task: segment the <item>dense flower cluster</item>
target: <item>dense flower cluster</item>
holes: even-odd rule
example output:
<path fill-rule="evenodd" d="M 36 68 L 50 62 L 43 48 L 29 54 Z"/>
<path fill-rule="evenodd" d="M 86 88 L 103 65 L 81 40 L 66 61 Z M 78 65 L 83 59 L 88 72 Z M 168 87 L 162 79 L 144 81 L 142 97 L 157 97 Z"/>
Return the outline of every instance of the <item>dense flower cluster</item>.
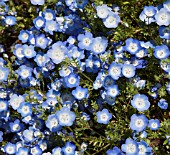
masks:
<path fill-rule="evenodd" d="M 91 26 L 88 21 L 82 19 L 80 15 L 89 3 L 88 0 L 61 0 L 56 3 L 55 7 L 51 8 L 39 9 L 36 17 L 32 20 L 32 26 L 28 29 L 22 29 L 18 35 L 18 42 L 12 45 L 12 53 L 9 54 L 1 44 L 0 53 L 5 54 L 0 59 L 0 146 L 1 150 L 4 154 L 29 155 L 68 155 L 93 154 L 96 150 L 89 151 L 88 148 L 91 144 L 102 146 L 102 142 L 98 143 L 97 139 L 105 139 L 106 143 L 114 143 L 107 146 L 101 154 L 113 155 L 150 155 L 154 154 L 154 146 L 150 144 L 150 135 L 155 135 L 162 129 L 163 133 L 162 138 L 170 143 L 169 137 L 170 133 L 162 128 L 164 118 L 161 119 L 157 114 L 153 114 L 155 109 L 158 109 L 161 113 L 169 111 L 168 100 L 164 94 L 170 95 L 170 63 L 169 59 L 170 53 L 168 41 L 170 38 L 170 0 L 166 1 L 162 5 L 157 7 L 151 6 L 145 6 L 139 17 L 147 26 L 153 22 L 160 26 L 158 31 L 162 44 L 158 45 L 150 41 L 143 41 L 130 37 L 118 42 L 114 43 L 107 37 L 93 32 Z M 97 5 L 90 3 L 90 7 L 94 8 L 96 14 L 95 18 L 102 20 L 104 26 L 109 29 L 118 27 L 122 23 L 120 18 L 119 7 L 112 7 L 105 4 Z M 161 82 L 148 82 L 145 76 L 148 72 L 148 67 L 152 58 L 162 74 L 158 81 L 162 78 L 166 79 L 164 86 Z M 2 17 L 4 26 L 7 25 L 12 26 L 17 23 L 15 14 L 9 15 L 8 10 L 8 1 L 3 0 L 0 3 L 0 17 Z M 45 0 L 30 0 L 31 5 L 40 6 L 45 5 Z M 120 123 L 121 129 L 117 129 L 111 125 Z M 113 134 L 122 135 L 121 139 L 114 139 Z M 84 130 L 87 130 L 87 141 L 83 136 Z M 82 139 L 82 144 L 77 143 L 77 137 Z M 90 138 L 100 137 L 94 140 L 94 143 Z M 123 128 L 127 128 L 128 132 L 124 132 Z M 13 62 L 9 61 L 13 55 Z M 123 111 L 121 118 L 119 111 Z M 119 118 L 124 119 L 122 124 Z M 128 112 L 128 116 L 123 114 Z"/>

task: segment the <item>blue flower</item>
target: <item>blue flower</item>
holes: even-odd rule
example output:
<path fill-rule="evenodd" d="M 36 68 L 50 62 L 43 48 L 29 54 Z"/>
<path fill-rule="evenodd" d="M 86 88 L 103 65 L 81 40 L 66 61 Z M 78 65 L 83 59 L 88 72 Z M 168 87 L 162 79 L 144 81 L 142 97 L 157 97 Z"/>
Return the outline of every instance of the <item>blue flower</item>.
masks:
<path fill-rule="evenodd" d="M 36 5 L 44 5 L 45 1 L 46 0 L 31 0 L 31 4 Z"/>
<path fill-rule="evenodd" d="M 165 45 L 159 45 L 161 46 L 156 46 L 154 50 L 154 56 L 157 58 L 163 60 L 161 59 L 165 59 L 169 57 L 170 56 L 170 52 L 169 48 Z"/>
<path fill-rule="evenodd" d="M 98 17 L 103 19 L 107 17 L 108 17 L 109 14 L 111 10 L 111 8 L 104 4 L 100 6 L 98 6 L 96 7 L 97 15 Z"/>
<path fill-rule="evenodd" d="M 159 32 L 160 38 L 166 39 L 170 40 L 170 28 L 164 26 L 160 26 L 159 28 Z"/>
<path fill-rule="evenodd" d="M 25 45 L 22 46 L 23 51 L 22 49 L 23 55 L 27 58 L 32 58 L 36 56 L 36 53 L 34 49 L 34 46 L 31 45 L 29 46 L 25 44 Z"/>
<path fill-rule="evenodd" d="M 137 109 L 137 110 L 141 112 L 147 110 L 148 110 L 148 109 L 150 106 L 150 102 L 148 101 L 148 97 L 145 95 L 141 94 L 137 94 L 135 95 L 134 95 L 132 100 L 131 101 L 132 106 Z"/>
<path fill-rule="evenodd" d="M 52 149 L 52 155 L 58 154 L 56 155 L 62 155 L 62 149 L 60 147 L 56 147 Z"/>
<path fill-rule="evenodd" d="M 163 26 L 167 26 L 170 24 L 170 20 L 169 16 L 170 18 L 170 13 L 167 9 L 163 8 L 161 9 L 156 13 L 155 17 L 156 23 L 160 26 L 165 25 Z"/>
<path fill-rule="evenodd" d="M 113 12 L 110 12 L 107 18 L 103 19 L 103 21 L 104 25 L 108 28 L 116 28 L 120 22 L 120 18 L 118 14 Z"/>
<path fill-rule="evenodd" d="M 49 56 L 48 58 L 47 54 L 45 54 L 43 55 L 42 53 L 38 53 L 40 54 L 37 54 L 34 60 L 37 64 L 39 67 L 44 67 L 46 63 L 50 61 Z"/>
<path fill-rule="evenodd" d="M 0 99 L 0 112 L 5 111 L 7 111 L 8 107 L 8 102 L 4 100 Z"/>
<path fill-rule="evenodd" d="M 33 21 L 34 25 L 38 30 L 43 27 L 44 27 L 45 23 L 45 19 L 41 16 L 36 17 Z"/>
<path fill-rule="evenodd" d="M 13 132 L 18 132 L 22 130 L 24 126 L 25 125 L 21 124 L 19 119 L 17 119 L 13 122 L 10 122 L 9 125 L 12 133 Z"/>
<path fill-rule="evenodd" d="M 142 114 L 138 115 L 137 114 L 133 114 L 131 117 L 130 126 L 131 129 L 139 132 L 143 131 L 147 126 L 148 124 L 148 120 L 146 116 Z"/>
<path fill-rule="evenodd" d="M 106 154 L 109 155 L 123 155 L 123 154 L 119 148 L 115 146 L 116 147 L 112 147 L 114 148 L 112 149 L 107 150 Z"/>
<path fill-rule="evenodd" d="M 9 69 L 4 67 L 1 67 L 0 65 L 0 82 L 2 82 L 8 79 L 9 71 Z"/>
<path fill-rule="evenodd" d="M 100 123 L 104 124 L 108 124 L 108 123 L 112 117 L 112 114 L 107 111 L 109 110 L 106 109 L 101 110 L 103 111 L 98 111 L 96 114 L 97 118 L 97 122 Z"/>
<path fill-rule="evenodd" d="M 75 113 L 71 111 L 70 110 L 68 107 L 63 107 L 62 109 L 56 112 L 56 115 L 58 119 L 60 125 L 63 126 L 72 126 L 73 122 L 75 121 L 76 117 Z"/>
<path fill-rule="evenodd" d="M 30 103 L 26 102 L 22 102 L 17 110 L 17 112 L 21 114 L 23 118 L 24 117 L 25 117 L 32 114 L 32 105 Z"/>
<path fill-rule="evenodd" d="M 115 83 L 115 81 L 113 79 L 109 74 L 107 77 L 106 75 L 103 81 L 102 80 L 103 84 L 103 87 L 106 89 L 109 87 L 114 85 Z"/>
<path fill-rule="evenodd" d="M 130 78 L 131 78 L 135 76 L 135 72 L 136 68 L 131 64 L 124 64 L 122 68 L 122 73 L 125 77 Z"/>
<path fill-rule="evenodd" d="M 49 41 L 45 36 L 44 34 L 39 34 L 41 35 L 36 36 L 35 41 L 35 46 L 37 47 L 41 47 L 39 48 L 45 49 L 47 46 L 49 42 Z"/>
<path fill-rule="evenodd" d="M 166 110 L 168 108 L 168 104 L 166 100 L 164 99 L 160 99 L 158 103 L 158 106 L 162 109 Z"/>
<path fill-rule="evenodd" d="M 32 142 L 35 140 L 34 133 L 34 132 L 33 128 L 29 128 L 29 129 L 24 130 L 22 136 L 23 140 L 27 143 Z"/>
<path fill-rule="evenodd" d="M 127 138 L 129 139 L 126 139 L 125 144 L 122 144 L 121 149 L 122 151 L 126 153 L 126 155 L 137 155 L 139 151 L 138 144 L 135 140 L 132 140 L 131 138 Z"/>
<path fill-rule="evenodd" d="M 66 77 L 65 78 L 65 85 L 70 88 L 73 88 L 79 86 L 80 80 L 80 76 L 79 78 L 78 74 L 70 73 L 72 74 L 70 74 Z"/>
<path fill-rule="evenodd" d="M 167 1 L 163 3 L 164 8 L 166 8 L 170 13 L 170 0 L 167 0 Z"/>
<path fill-rule="evenodd" d="M 45 20 L 48 21 L 55 20 L 56 16 L 54 11 L 51 9 L 46 9 L 42 14 Z"/>
<path fill-rule="evenodd" d="M 64 155 L 75 155 L 75 151 L 76 147 L 75 145 L 69 142 L 68 141 L 64 147 L 62 147 L 62 152 L 63 150 Z"/>
<path fill-rule="evenodd" d="M 126 41 L 126 43 L 125 47 L 127 51 L 131 54 L 136 54 L 141 48 L 140 42 L 138 40 L 130 38 L 129 37 Z"/>
<path fill-rule="evenodd" d="M 107 90 L 106 94 L 112 97 L 113 98 L 117 96 L 118 94 L 119 96 L 120 91 L 117 85 L 111 85 L 113 86 L 109 86 L 107 89 Z"/>
<path fill-rule="evenodd" d="M 78 45 L 78 46 L 80 49 L 84 49 L 89 50 L 90 48 L 90 44 L 91 44 L 93 40 L 92 41 L 93 37 L 92 33 L 88 32 L 85 32 L 85 34 L 79 34 L 77 38 L 79 42 Z"/>
<path fill-rule="evenodd" d="M 23 65 L 21 66 L 20 66 L 18 71 L 18 75 L 21 76 L 22 79 L 25 79 L 32 76 L 32 68 L 28 67 L 24 65 Z"/>
<path fill-rule="evenodd" d="M 42 151 L 43 152 L 39 145 L 37 145 L 35 146 L 30 149 L 30 153 L 33 155 L 42 155 Z"/>
<path fill-rule="evenodd" d="M 86 88 L 82 88 L 81 86 L 77 86 L 79 87 L 76 87 L 76 89 L 72 91 L 72 94 L 76 99 L 81 100 L 88 97 L 88 89 Z"/>
<path fill-rule="evenodd" d="M 49 32 L 52 36 L 53 34 L 54 33 L 52 32 L 57 31 L 58 27 L 59 27 L 57 23 L 55 22 L 57 21 L 49 20 L 51 21 L 46 21 L 44 29 L 45 32 Z"/>
<path fill-rule="evenodd" d="M 11 155 L 11 154 L 15 154 L 16 152 L 16 145 L 9 142 L 5 145 L 4 149 L 5 153 Z"/>
<path fill-rule="evenodd" d="M 119 78 L 120 77 L 121 77 L 122 68 L 122 64 L 117 64 L 119 63 L 112 62 L 110 66 L 109 67 L 108 73 L 114 80 L 118 80 Z"/>
<path fill-rule="evenodd" d="M 6 24 L 12 26 L 16 24 L 16 17 L 12 16 L 6 16 L 4 21 L 5 21 Z"/>
<path fill-rule="evenodd" d="M 19 147 L 17 153 L 16 151 L 16 155 L 21 155 L 21 154 L 25 155 L 29 155 L 29 148 L 21 147 Z"/>
<path fill-rule="evenodd" d="M 22 43 L 26 43 L 28 41 L 30 33 L 29 35 L 29 32 L 26 30 L 21 30 L 19 35 L 18 38 L 18 39 L 22 41 Z"/>
<path fill-rule="evenodd" d="M 101 54 L 106 51 L 106 49 L 108 45 L 108 40 L 104 38 L 100 37 L 95 37 L 97 38 L 93 38 L 92 43 L 90 45 L 90 50 L 96 55 L 97 54 Z"/>
<path fill-rule="evenodd" d="M 152 154 L 152 147 L 148 147 L 148 144 L 144 141 L 140 141 L 139 143 L 138 141 L 138 146 L 139 150 L 138 155 Z"/>
<path fill-rule="evenodd" d="M 75 7 L 79 8 L 80 9 L 84 9 L 87 4 L 88 4 L 88 0 L 75 0 Z"/>
<path fill-rule="evenodd" d="M 56 64 L 58 64 L 64 60 L 66 55 L 67 49 L 63 43 L 59 41 L 60 42 L 57 42 L 52 45 L 52 49 L 48 50 L 47 52 L 47 56 L 52 59 L 52 61 Z"/>
<path fill-rule="evenodd" d="M 148 127 L 152 130 L 158 130 L 160 127 L 160 121 L 157 119 L 150 119 L 149 122 Z"/>

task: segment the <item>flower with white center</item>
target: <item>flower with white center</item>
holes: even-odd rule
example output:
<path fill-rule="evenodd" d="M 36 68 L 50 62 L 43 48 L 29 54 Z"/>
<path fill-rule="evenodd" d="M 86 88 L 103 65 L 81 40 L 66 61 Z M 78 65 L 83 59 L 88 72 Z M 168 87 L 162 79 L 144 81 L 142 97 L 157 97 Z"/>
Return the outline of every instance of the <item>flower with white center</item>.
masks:
<path fill-rule="evenodd" d="M 148 127 L 152 130 L 158 130 L 160 127 L 160 121 L 157 119 L 153 119 L 149 120 L 149 122 Z"/>
<path fill-rule="evenodd" d="M 130 78 L 131 78 L 135 76 L 135 72 L 136 68 L 131 64 L 124 64 L 122 68 L 122 73 L 125 77 Z"/>
<path fill-rule="evenodd" d="M 56 112 L 56 115 L 58 119 L 60 125 L 63 126 L 71 126 L 75 120 L 76 118 L 76 114 L 75 116 L 74 112 L 70 111 L 71 110 L 67 107 L 63 107 L 62 109 Z"/>
<path fill-rule="evenodd" d="M 154 50 L 154 56 L 157 58 L 163 60 L 161 59 L 165 59 L 169 57 L 170 56 L 170 52 L 169 48 L 165 45 L 159 45 L 161 46 L 156 46 Z"/>
<path fill-rule="evenodd" d="M 117 64 L 119 63 L 112 62 L 110 66 L 109 67 L 108 73 L 114 80 L 118 80 L 119 78 L 120 76 L 121 78 L 122 64 Z"/>
<path fill-rule="evenodd" d="M 0 66 L 0 82 L 2 82 L 6 80 L 7 80 L 9 73 L 9 69 L 4 67 Z"/>
<path fill-rule="evenodd" d="M 5 111 L 8 109 L 8 102 L 4 100 L 1 100 L 0 98 L 0 112 Z"/>
<path fill-rule="evenodd" d="M 150 102 L 148 101 L 148 97 L 145 95 L 141 94 L 137 94 L 135 95 L 134 95 L 132 100 L 131 101 L 132 106 L 137 109 L 137 110 L 141 112 L 142 111 L 148 110 L 148 109 L 150 106 Z"/>
<path fill-rule="evenodd" d="M 164 25 L 167 26 L 170 24 L 170 20 L 169 16 L 170 18 L 170 13 L 167 9 L 163 8 L 161 9 L 156 13 L 155 17 L 156 23 L 160 26 Z"/>
<path fill-rule="evenodd" d="M 26 102 L 23 102 L 19 105 L 21 106 L 17 109 L 18 113 L 19 113 L 23 116 L 21 117 L 25 117 L 32 114 L 32 105 L 30 103 Z"/>
<path fill-rule="evenodd" d="M 100 123 L 104 124 L 108 124 L 108 123 L 112 117 L 112 114 L 107 111 L 109 110 L 106 109 L 101 110 L 103 111 L 98 111 L 96 114 L 97 118 L 97 122 Z"/>
<path fill-rule="evenodd" d="M 131 155 L 136 155 L 137 154 L 139 150 L 138 145 L 136 141 L 131 139 L 132 138 L 128 138 L 128 140 L 127 138 L 125 144 L 122 144 L 121 148 L 123 152 L 127 152 L 125 153 Z"/>
<path fill-rule="evenodd" d="M 65 155 L 71 155 L 75 154 L 75 152 L 76 146 L 69 142 L 65 143 L 67 144 L 62 148 L 62 152 L 63 151 Z"/>
<path fill-rule="evenodd" d="M 142 114 L 138 115 L 137 114 L 133 114 L 131 117 L 130 126 L 131 129 L 136 131 L 140 132 L 144 130 L 148 124 L 148 120 L 146 116 Z"/>
<path fill-rule="evenodd" d="M 18 70 L 18 74 L 20 75 L 22 79 L 25 79 L 32 76 L 32 68 L 28 67 L 24 65 L 23 65 L 21 66 L 20 66 Z"/>
<path fill-rule="evenodd" d="M 76 87 L 76 89 L 72 91 L 72 94 L 76 99 L 81 100 L 88 97 L 88 89 L 86 88 L 82 88 L 81 86 L 77 86 L 79 87 Z"/>
<path fill-rule="evenodd" d="M 20 107 L 20 105 L 21 103 L 25 101 L 23 100 L 25 100 L 23 96 L 19 95 L 19 97 L 17 94 L 13 94 L 10 99 L 9 102 L 9 103 L 15 111 L 16 110 Z"/>
<path fill-rule="evenodd" d="M 16 145 L 9 142 L 5 145 L 4 150 L 6 153 L 7 154 L 11 155 L 16 153 Z"/>
<path fill-rule="evenodd" d="M 98 6 L 96 7 L 97 15 L 98 17 L 103 19 L 107 17 L 111 11 L 111 8 L 104 4 L 102 6 Z"/>

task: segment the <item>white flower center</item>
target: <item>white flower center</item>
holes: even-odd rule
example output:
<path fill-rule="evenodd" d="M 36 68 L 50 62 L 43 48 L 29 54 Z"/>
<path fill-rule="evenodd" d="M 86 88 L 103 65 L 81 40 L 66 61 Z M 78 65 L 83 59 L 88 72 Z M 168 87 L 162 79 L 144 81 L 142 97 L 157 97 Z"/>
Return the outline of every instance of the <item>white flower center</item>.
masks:
<path fill-rule="evenodd" d="M 140 128 L 140 127 L 144 126 L 144 121 L 142 119 L 138 118 L 135 123 L 136 126 Z"/>
<path fill-rule="evenodd" d="M 127 144 L 127 149 L 128 153 L 132 153 L 136 152 L 136 146 L 133 144 Z"/>

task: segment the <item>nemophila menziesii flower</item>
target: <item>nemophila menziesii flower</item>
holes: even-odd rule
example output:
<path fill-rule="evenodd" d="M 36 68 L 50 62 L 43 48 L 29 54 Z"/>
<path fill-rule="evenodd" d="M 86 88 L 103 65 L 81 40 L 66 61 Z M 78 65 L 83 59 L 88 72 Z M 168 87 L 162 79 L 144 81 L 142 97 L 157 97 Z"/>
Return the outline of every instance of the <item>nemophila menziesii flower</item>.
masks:
<path fill-rule="evenodd" d="M 146 23 L 147 25 L 153 22 L 155 22 L 155 21 L 154 17 L 157 11 L 155 7 L 151 6 L 145 6 L 143 10 L 139 16 L 140 20 Z"/>
<path fill-rule="evenodd" d="M 52 61 L 56 64 L 58 64 L 64 60 L 66 55 L 67 49 L 63 43 L 64 42 L 58 41 L 60 42 L 57 42 L 53 44 L 51 49 L 47 51 L 47 56 L 52 59 Z"/>
<path fill-rule="evenodd" d="M 113 86 L 109 86 L 107 89 L 107 90 L 106 94 L 114 98 L 115 97 L 118 95 L 119 95 L 120 91 L 117 85 L 111 85 Z"/>
<path fill-rule="evenodd" d="M 23 101 L 24 103 L 25 98 L 21 95 L 13 94 L 10 98 L 9 103 L 15 111 L 16 110 L 20 107 L 20 105 Z"/>
<path fill-rule="evenodd" d="M 121 77 L 122 68 L 122 64 L 117 64 L 119 63 L 112 62 L 110 66 L 109 67 L 108 73 L 114 80 L 118 80 L 119 78 L 120 77 Z"/>
<path fill-rule="evenodd" d="M 63 66 L 61 69 L 60 71 L 59 69 L 59 74 L 61 77 L 65 77 L 69 75 L 73 70 L 73 68 L 69 66 L 67 67 Z"/>
<path fill-rule="evenodd" d="M 97 118 L 97 122 L 100 123 L 104 124 L 108 124 L 108 123 L 112 117 L 112 114 L 110 113 L 109 112 L 107 109 L 103 109 L 102 111 L 98 111 L 96 114 Z"/>
<path fill-rule="evenodd" d="M 64 108 L 63 106 L 61 110 L 60 108 L 60 110 L 56 112 L 56 116 L 57 116 L 59 123 L 61 126 L 72 126 L 72 125 L 74 122 L 76 118 L 76 116 L 74 112 L 70 111 L 70 109 L 69 108 L 65 106 Z"/>
<path fill-rule="evenodd" d="M 170 17 L 169 19 L 170 15 L 170 11 L 166 10 L 168 9 L 163 8 L 161 9 L 156 13 L 155 17 L 156 23 L 160 26 L 165 25 L 163 26 L 168 26 L 170 23 Z"/>
<path fill-rule="evenodd" d="M 0 112 L 5 111 L 8 109 L 8 102 L 5 100 L 0 99 Z"/>
<path fill-rule="evenodd" d="M 109 155 L 123 155 L 123 154 L 119 148 L 115 146 L 116 147 L 112 147 L 114 148 L 112 149 L 107 150 L 106 154 Z"/>
<path fill-rule="evenodd" d="M 127 154 L 128 155 L 137 155 L 139 151 L 138 144 L 136 141 L 130 138 L 128 138 L 127 140 L 126 138 L 125 144 L 122 144 L 121 149 L 121 150 Z"/>
<path fill-rule="evenodd" d="M 116 28 L 120 22 L 120 18 L 118 14 L 113 12 L 110 12 L 108 16 L 106 17 L 108 18 L 103 19 L 103 21 L 104 25 L 108 28 Z"/>
<path fill-rule="evenodd" d="M 52 149 L 52 155 L 59 154 L 57 155 L 62 155 L 62 149 L 60 147 L 56 147 Z"/>
<path fill-rule="evenodd" d="M 54 11 L 51 9 L 46 9 L 42 14 L 45 20 L 48 21 L 55 20 L 56 16 Z"/>
<path fill-rule="evenodd" d="M 9 125 L 12 133 L 13 132 L 18 132 L 22 130 L 24 126 L 22 123 L 21 124 L 19 119 L 17 119 L 13 122 L 10 122 Z"/>
<path fill-rule="evenodd" d="M 25 30 L 21 30 L 19 35 L 18 38 L 18 39 L 22 41 L 22 43 L 26 43 L 28 41 L 30 33 L 29 35 L 29 31 Z"/>
<path fill-rule="evenodd" d="M 92 43 L 93 35 L 92 33 L 86 31 L 85 34 L 79 34 L 77 38 L 79 42 L 78 45 L 79 48 L 82 49 L 90 50 L 90 44 Z"/>
<path fill-rule="evenodd" d="M 8 68 L 2 67 L 0 65 L 0 82 L 2 82 L 8 79 L 9 72 L 10 72 Z"/>
<path fill-rule="evenodd" d="M 19 147 L 18 150 L 15 155 L 21 155 L 21 154 L 25 155 L 29 155 L 29 148 L 23 147 Z"/>
<path fill-rule="evenodd" d="M 30 0 L 31 2 L 31 4 L 36 5 L 44 5 L 45 1 L 46 0 Z"/>
<path fill-rule="evenodd" d="M 98 17 L 103 19 L 107 17 L 109 14 L 111 10 L 112 9 L 105 4 L 104 4 L 100 6 L 98 6 L 96 7 L 97 15 Z"/>
<path fill-rule="evenodd" d="M 15 48 L 13 52 L 13 53 L 20 61 L 23 57 L 24 59 L 24 55 L 22 51 L 23 49 L 23 48 L 21 44 L 17 44 L 16 43 Z"/>
<path fill-rule="evenodd" d="M 106 90 L 109 86 L 113 86 L 115 82 L 113 78 L 109 75 L 107 76 L 105 76 L 105 77 L 102 83 L 103 83 L 103 86 Z"/>
<path fill-rule="evenodd" d="M 36 53 L 34 49 L 34 46 L 30 45 L 29 46 L 25 44 L 25 45 L 22 46 L 23 51 L 22 49 L 23 55 L 27 58 L 32 58 L 36 56 Z"/>
<path fill-rule="evenodd" d="M 149 147 L 147 143 L 144 141 L 140 141 L 139 143 L 138 141 L 138 146 L 139 150 L 138 155 L 152 154 L 152 147 Z"/>
<path fill-rule="evenodd" d="M 25 79 L 32 76 L 32 68 L 28 67 L 24 65 L 20 66 L 17 72 L 19 76 L 23 79 Z"/>
<path fill-rule="evenodd" d="M 164 99 L 160 99 L 158 103 L 158 106 L 162 109 L 166 110 L 168 107 L 168 102 Z"/>
<path fill-rule="evenodd" d="M 34 25 L 38 30 L 43 27 L 44 27 L 46 20 L 41 16 L 36 17 L 33 21 Z"/>
<path fill-rule="evenodd" d="M 22 117 L 25 117 L 32 114 L 32 105 L 28 102 L 22 102 L 17 110 L 17 112 L 21 114 Z"/>
<path fill-rule="evenodd" d="M 170 0 L 167 0 L 167 1 L 163 3 L 164 8 L 166 8 L 170 13 Z"/>
<path fill-rule="evenodd" d="M 136 39 L 130 38 L 129 37 L 126 41 L 126 43 L 125 47 L 126 51 L 127 51 L 131 54 L 136 54 L 141 48 L 140 42 Z"/>
<path fill-rule="evenodd" d="M 137 109 L 137 110 L 141 112 L 147 110 L 148 110 L 149 106 L 150 108 L 150 103 L 147 96 L 143 94 L 137 94 L 135 95 L 134 95 L 132 100 L 131 101 L 132 106 Z"/>
<path fill-rule="evenodd" d="M 142 48 L 134 55 L 138 58 L 142 58 L 146 56 L 147 55 L 147 51 L 146 48 Z"/>
<path fill-rule="evenodd" d="M 51 21 L 46 21 L 44 29 L 44 31 L 50 33 L 52 36 L 53 34 L 54 33 L 52 32 L 57 31 L 58 27 L 58 23 L 57 25 L 56 21 L 50 20 Z"/>
<path fill-rule="evenodd" d="M 69 88 L 71 88 L 79 86 L 80 80 L 80 76 L 79 78 L 78 74 L 70 73 L 72 74 L 70 74 L 66 77 L 65 77 L 64 81 L 65 79 L 65 85 Z"/>
<path fill-rule="evenodd" d="M 65 146 L 63 148 L 62 146 L 62 150 L 64 154 L 65 155 L 74 155 L 75 153 L 76 146 L 70 142 L 66 142 Z"/>
<path fill-rule="evenodd" d="M 122 68 L 122 74 L 127 78 L 131 78 L 135 76 L 135 72 L 136 68 L 131 64 L 124 64 Z"/>
<path fill-rule="evenodd" d="M 165 59 L 169 57 L 170 56 L 170 52 L 169 48 L 165 45 L 159 45 L 161 46 L 156 46 L 154 50 L 154 56 L 157 58 L 163 60 L 161 59 Z"/>
<path fill-rule="evenodd" d="M 4 22 L 5 20 L 5 22 L 7 25 L 12 26 L 16 24 L 16 17 L 12 16 L 6 16 Z"/>
<path fill-rule="evenodd" d="M 50 62 L 49 56 L 48 58 L 47 54 L 44 54 L 41 53 L 37 54 L 35 58 L 34 59 L 34 60 L 37 64 L 40 68 L 41 67 L 45 66 L 45 65 L 49 60 Z"/>
<path fill-rule="evenodd" d="M 130 127 L 131 129 L 136 131 L 139 132 L 143 131 L 147 126 L 148 125 L 148 121 L 147 117 L 143 114 L 137 115 L 138 114 L 134 114 L 131 116 Z"/>
<path fill-rule="evenodd" d="M 37 47 L 41 47 L 39 48 L 45 49 L 47 46 L 49 42 L 49 41 L 45 36 L 44 34 L 41 34 L 35 37 L 35 46 Z"/>
<path fill-rule="evenodd" d="M 108 45 L 108 40 L 104 38 L 100 37 L 95 37 L 97 38 L 93 38 L 92 43 L 90 45 L 90 49 L 93 53 L 94 54 L 101 54 L 106 51 L 106 49 Z"/>
<path fill-rule="evenodd" d="M 22 134 L 22 139 L 25 140 L 23 141 L 27 143 L 32 142 L 35 140 L 34 133 L 34 129 L 33 128 L 29 128 L 29 129 L 24 130 Z"/>
<path fill-rule="evenodd" d="M 160 26 L 159 29 L 159 34 L 160 38 L 166 39 L 170 40 L 170 28 L 169 28 L 165 26 Z"/>
<path fill-rule="evenodd" d="M 88 89 L 86 88 L 82 88 L 81 86 L 77 86 L 79 87 L 75 87 L 77 88 L 73 90 L 72 93 L 72 94 L 76 99 L 81 100 L 88 97 L 89 93 L 88 95 Z"/>
<path fill-rule="evenodd" d="M 8 5 L 2 1 L 0 3 L 0 9 L 1 7 L 0 14 L 0 15 L 4 15 L 8 12 L 9 8 L 8 10 Z"/>
<path fill-rule="evenodd" d="M 74 5 L 78 8 L 80 9 L 84 9 L 87 4 L 88 4 L 88 0 L 75 0 L 75 1 Z"/>
<path fill-rule="evenodd" d="M 30 149 L 30 153 L 33 155 L 42 155 L 42 150 L 39 145 L 36 145 L 31 148 Z"/>
<path fill-rule="evenodd" d="M 16 145 L 12 143 L 9 142 L 4 146 L 4 150 L 6 154 L 12 155 L 16 153 Z"/>
<path fill-rule="evenodd" d="M 2 142 L 3 138 L 3 133 L 4 132 L 0 131 L 0 142 Z"/>
<path fill-rule="evenodd" d="M 149 122 L 148 127 L 152 130 L 158 130 L 160 127 L 160 121 L 157 119 L 150 119 Z"/>

